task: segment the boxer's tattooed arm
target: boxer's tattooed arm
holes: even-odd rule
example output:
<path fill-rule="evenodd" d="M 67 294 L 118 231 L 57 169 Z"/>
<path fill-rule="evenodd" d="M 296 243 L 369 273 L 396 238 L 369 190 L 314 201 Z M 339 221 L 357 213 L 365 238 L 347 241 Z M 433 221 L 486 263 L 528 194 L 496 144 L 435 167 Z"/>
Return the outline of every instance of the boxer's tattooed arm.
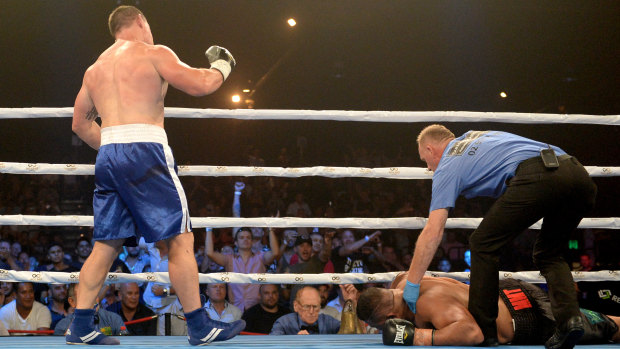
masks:
<path fill-rule="evenodd" d="M 91 120 L 91 121 L 96 119 L 98 115 L 98 113 L 94 105 L 86 114 L 85 117 L 86 120 Z"/>

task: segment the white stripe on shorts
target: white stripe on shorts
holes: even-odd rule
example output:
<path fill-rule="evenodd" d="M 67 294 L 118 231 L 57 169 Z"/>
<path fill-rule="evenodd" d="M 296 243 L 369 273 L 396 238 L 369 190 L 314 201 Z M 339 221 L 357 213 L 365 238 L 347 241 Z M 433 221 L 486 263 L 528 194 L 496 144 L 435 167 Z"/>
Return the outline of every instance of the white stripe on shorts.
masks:
<path fill-rule="evenodd" d="M 185 193 L 178 176 L 174 169 L 174 161 L 172 151 L 170 147 L 166 145 L 163 145 L 163 148 L 166 159 L 167 166 L 171 177 L 177 190 L 182 207 L 183 215 L 182 223 L 180 229 L 180 234 L 190 230 L 190 226 L 189 211 L 186 197 Z"/>

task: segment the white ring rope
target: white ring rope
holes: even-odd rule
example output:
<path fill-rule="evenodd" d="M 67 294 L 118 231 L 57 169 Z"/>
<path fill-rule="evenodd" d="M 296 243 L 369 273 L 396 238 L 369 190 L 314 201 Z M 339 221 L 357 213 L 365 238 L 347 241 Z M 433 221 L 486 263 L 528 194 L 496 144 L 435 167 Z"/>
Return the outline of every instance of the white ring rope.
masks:
<path fill-rule="evenodd" d="M 524 113 L 499 113 L 438 111 L 432 112 L 365 111 L 264 110 L 242 109 L 233 110 L 207 109 L 165 108 L 166 117 L 189 118 L 230 118 L 250 120 L 318 120 L 380 122 L 494 122 L 540 124 L 550 123 L 620 125 L 620 115 L 579 115 Z M 179 166 L 179 175 L 196 176 L 262 176 L 295 177 L 309 176 L 386 178 L 403 179 L 432 179 L 432 173 L 423 168 L 396 167 L 388 168 L 317 167 L 294 168 L 227 166 Z M 298 218 L 294 217 L 272 218 L 245 218 L 199 217 L 191 219 L 193 226 L 214 228 L 240 226 L 267 227 L 318 227 L 372 229 L 423 229 L 427 219 L 422 217 L 402 218 Z M 199 274 L 199 283 L 310 284 L 342 284 L 346 283 L 391 282 L 399 272 L 373 274 L 250 274 L 228 273 Z M 25 163 L 0 162 L 0 173 L 33 174 L 94 175 L 94 165 Z M 93 216 L 62 216 L 0 215 L 0 225 L 45 225 L 68 226 L 93 226 Z M 70 283 L 79 281 L 79 273 L 17 271 L 0 269 L 0 281 L 27 281 L 49 283 Z M 0 119 L 47 118 L 72 117 L 73 108 L 0 108 Z M 149 281 L 170 284 L 168 273 L 145 273 L 137 274 L 109 273 L 105 283 Z M 573 272 L 573 278 L 577 281 L 620 281 L 620 272 L 607 270 L 595 272 Z M 584 218 L 578 228 L 597 228 L 620 229 L 620 217 L 605 218 Z M 500 278 L 515 278 L 534 283 L 544 283 L 544 279 L 538 271 L 500 272 Z M 459 228 L 476 229 L 482 218 L 449 218 L 445 228 Z M 588 173 L 594 177 L 606 177 L 617 176 L 620 172 L 620 167 L 606 167 L 586 166 Z M 469 280 L 469 272 L 446 273 L 438 272 L 425 272 L 429 276 L 447 276 L 462 281 Z M 530 228 L 541 229 L 540 220 Z"/>
<path fill-rule="evenodd" d="M 227 166 L 178 166 L 179 176 L 207 176 L 214 177 L 243 176 L 247 177 L 253 176 L 293 177 L 316 176 L 339 178 L 357 177 L 368 178 L 409 179 L 431 179 L 433 173 L 424 168 L 416 167 L 365 168 L 355 167 L 331 167 L 321 166 L 297 168 L 269 167 Z M 0 162 L 0 173 L 21 174 L 45 174 L 68 175 L 94 175 L 95 165 L 75 164 L 22 163 L 8 162 Z M 620 167 L 610 167 L 584 166 L 591 177 L 609 177 L 620 176 Z"/>
<path fill-rule="evenodd" d="M 394 218 L 327 218 L 269 217 L 244 218 L 232 217 L 192 217 L 191 221 L 194 228 L 218 228 L 239 227 L 243 226 L 254 227 L 297 228 L 303 227 L 367 229 L 423 229 L 428 218 L 420 217 Z M 0 225 L 34 225 L 57 226 L 93 226 L 94 222 L 93 216 L 75 215 L 44 216 L 38 215 L 0 215 Z M 620 217 L 608 217 L 604 218 L 583 218 L 578 227 L 582 229 L 620 229 Z M 446 225 L 446 229 L 476 229 L 483 218 L 448 218 Z M 539 221 L 530 227 L 530 229 L 540 229 L 543 221 Z"/>
<path fill-rule="evenodd" d="M 551 114 L 503 112 L 436 111 L 354 111 L 332 110 L 286 110 L 264 109 L 207 109 L 173 108 L 165 108 L 165 116 L 175 118 L 229 118 L 249 120 L 321 120 L 344 121 L 377 122 L 431 122 L 435 123 L 446 122 L 490 122 L 513 123 L 542 124 L 558 123 L 567 124 L 583 124 L 620 125 L 620 115 Z M 73 111 L 72 106 L 62 108 L 0 108 L 0 119 L 47 118 L 63 118 L 72 117 Z"/>
<path fill-rule="evenodd" d="M 199 283 L 204 284 L 209 283 L 254 284 L 342 284 L 381 283 L 392 282 L 400 272 L 392 272 L 372 274 L 353 273 L 293 274 L 249 274 L 224 272 L 220 273 L 199 274 Z M 0 281 L 15 281 L 46 283 L 78 283 L 80 273 L 19 271 L 0 269 Z M 108 273 L 105 284 L 135 282 L 155 282 L 165 284 L 170 284 L 170 280 L 167 272 L 157 272 L 153 273 L 139 273 L 135 274 L 117 273 Z M 620 271 L 609 270 L 590 272 L 582 272 L 576 271 L 572 272 L 573 278 L 576 282 L 583 281 L 620 281 Z M 499 279 L 512 278 L 532 283 L 545 283 L 546 281 L 539 271 L 509 272 L 499 271 Z M 461 281 L 469 281 L 469 272 L 454 272 L 450 273 L 427 271 L 425 276 L 438 277 L 449 277 Z"/>

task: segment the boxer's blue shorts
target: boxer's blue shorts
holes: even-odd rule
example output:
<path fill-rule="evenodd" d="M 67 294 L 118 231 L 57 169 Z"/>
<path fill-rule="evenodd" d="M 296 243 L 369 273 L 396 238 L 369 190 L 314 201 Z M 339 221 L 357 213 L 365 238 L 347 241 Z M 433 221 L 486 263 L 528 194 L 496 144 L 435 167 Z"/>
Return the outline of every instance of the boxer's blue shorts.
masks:
<path fill-rule="evenodd" d="M 94 240 L 112 240 L 143 236 L 146 242 L 153 242 L 169 238 L 178 234 L 191 230 L 191 225 L 186 197 L 178 176 L 172 152 L 167 142 L 167 137 L 163 128 L 154 125 L 142 124 L 132 124 L 102 128 L 101 133 L 102 139 L 95 166 L 95 189 L 93 201 L 94 217 Z"/>

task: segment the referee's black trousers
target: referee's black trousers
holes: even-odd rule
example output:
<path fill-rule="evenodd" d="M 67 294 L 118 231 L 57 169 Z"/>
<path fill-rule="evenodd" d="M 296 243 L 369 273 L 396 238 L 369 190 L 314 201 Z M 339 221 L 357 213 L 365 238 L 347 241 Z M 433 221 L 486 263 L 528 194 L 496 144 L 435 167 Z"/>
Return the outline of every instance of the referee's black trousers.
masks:
<path fill-rule="evenodd" d="M 552 310 L 558 325 L 564 324 L 571 316 L 579 315 L 579 307 L 572 277 L 569 266 L 563 257 L 567 249 L 570 234 L 578 225 L 581 220 L 593 207 L 596 194 L 596 186 L 580 163 L 573 157 L 564 155 L 559 157 L 560 166 L 556 169 L 548 169 L 544 166 L 541 157 L 536 157 L 523 161 L 518 167 L 514 177 L 509 182 L 506 191 L 492 206 L 477 229 L 470 235 L 471 263 L 471 275 L 468 308 L 480 327 L 486 339 L 497 338 L 496 320 L 498 313 L 498 260 L 503 248 L 519 234 L 542 218 L 542 227 L 537 235 L 533 251 L 533 261 L 547 281 Z"/>

